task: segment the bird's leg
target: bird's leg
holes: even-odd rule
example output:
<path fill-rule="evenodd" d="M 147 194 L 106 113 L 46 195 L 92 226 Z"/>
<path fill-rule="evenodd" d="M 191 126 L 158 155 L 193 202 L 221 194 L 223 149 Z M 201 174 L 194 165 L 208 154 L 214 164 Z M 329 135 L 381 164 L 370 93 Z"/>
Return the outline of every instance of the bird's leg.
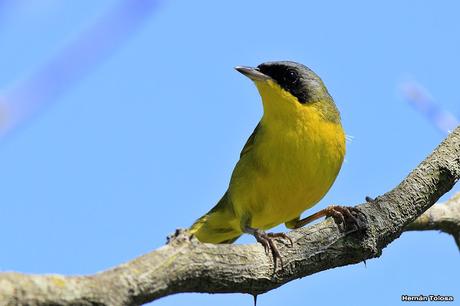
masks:
<path fill-rule="evenodd" d="M 318 219 L 322 217 L 332 217 L 341 230 L 345 231 L 349 230 L 354 231 L 358 230 L 362 228 L 362 223 L 359 217 L 362 213 L 357 209 L 353 207 L 332 205 L 324 209 L 303 219 L 299 220 L 294 224 L 293 228 L 299 228 Z"/>
<path fill-rule="evenodd" d="M 277 247 L 274 242 L 274 239 L 281 238 L 289 241 L 292 248 L 293 243 L 290 237 L 283 233 L 266 233 L 265 231 L 247 226 L 246 225 L 243 232 L 253 235 L 258 242 L 262 244 L 264 248 L 267 255 L 268 255 L 270 250 L 271 250 L 274 262 L 275 271 L 277 266 L 277 260 L 278 258 L 281 264 L 281 267 L 283 267 L 283 263 L 281 255 Z"/>

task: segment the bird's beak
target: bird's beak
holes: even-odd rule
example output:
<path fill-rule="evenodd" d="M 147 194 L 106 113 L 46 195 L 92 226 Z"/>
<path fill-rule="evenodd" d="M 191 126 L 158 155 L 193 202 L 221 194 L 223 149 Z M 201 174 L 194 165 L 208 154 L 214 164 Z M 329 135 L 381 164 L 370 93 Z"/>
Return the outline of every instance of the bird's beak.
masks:
<path fill-rule="evenodd" d="M 265 81 L 271 79 L 268 75 L 263 74 L 258 68 L 243 66 L 236 66 L 235 68 L 236 70 L 249 78 L 254 81 Z"/>

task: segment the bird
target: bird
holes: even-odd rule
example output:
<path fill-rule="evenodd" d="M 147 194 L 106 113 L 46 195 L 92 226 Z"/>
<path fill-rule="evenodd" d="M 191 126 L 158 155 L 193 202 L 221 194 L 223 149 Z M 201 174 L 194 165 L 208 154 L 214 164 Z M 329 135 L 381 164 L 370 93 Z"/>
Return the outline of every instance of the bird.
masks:
<path fill-rule="evenodd" d="M 280 239 L 288 240 L 292 247 L 293 241 L 284 233 L 267 233 L 266 230 L 284 223 L 288 229 L 296 229 L 322 217 L 331 217 L 343 228 L 358 225 L 357 213 L 353 207 L 331 205 L 308 217 L 301 219 L 301 214 L 319 202 L 332 186 L 341 168 L 346 150 L 345 132 L 342 126 L 339 110 L 320 77 L 305 65 L 291 61 L 273 61 L 262 63 L 256 67 L 238 66 L 234 68 L 253 81 L 261 97 L 263 106 L 263 115 L 241 151 L 240 158 L 233 171 L 228 188 L 222 197 L 212 209 L 194 222 L 188 231 L 201 242 L 218 244 L 232 243 L 244 233 L 253 235 L 258 242 L 262 244 L 267 253 L 271 250 L 276 270 L 277 259 L 282 263 L 282 256 L 273 240 Z"/>

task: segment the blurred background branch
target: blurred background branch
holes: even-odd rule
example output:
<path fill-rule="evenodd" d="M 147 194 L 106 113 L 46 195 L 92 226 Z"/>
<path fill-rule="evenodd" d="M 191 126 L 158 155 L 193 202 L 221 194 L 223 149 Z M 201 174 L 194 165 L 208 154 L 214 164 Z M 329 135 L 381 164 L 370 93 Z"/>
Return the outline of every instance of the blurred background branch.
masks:
<path fill-rule="evenodd" d="M 429 93 L 427 89 L 420 84 L 414 81 L 402 83 L 401 90 L 404 98 L 412 107 L 426 117 L 429 122 L 440 131 L 445 134 L 449 133 L 460 124 L 460 122 L 455 115 L 451 112 L 442 108 L 441 105 L 437 104 Z"/>
<path fill-rule="evenodd" d="M 159 4 L 159 0 L 121 0 L 104 15 L 100 17 L 90 26 L 64 47 L 37 70 L 31 73 L 29 77 L 14 83 L 12 87 L 8 89 L 0 95 L 0 137 L 4 137 L 54 101 L 75 86 L 80 81 L 125 44 L 126 40 L 134 34 L 155 10 Z M 7 10 L 9 5 L 15 5 L 11 1 L 0 1 L 0 9 Z"/>

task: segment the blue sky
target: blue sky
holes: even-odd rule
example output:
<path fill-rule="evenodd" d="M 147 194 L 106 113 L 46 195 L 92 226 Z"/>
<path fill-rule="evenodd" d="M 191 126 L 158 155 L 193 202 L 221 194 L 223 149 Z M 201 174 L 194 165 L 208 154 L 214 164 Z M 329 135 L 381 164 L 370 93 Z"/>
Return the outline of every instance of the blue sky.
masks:
<path fill-rule="evenodd" d="M 375 196 L 391 190 L 446 136 L 402 98 L 400 87 L 403 82 L 416 81 L 426 87 L 440 107 L 460 116 L 458 84 L 460 80 L 458 2 L 413 1 L 372 2 L 366 1 L 161 1 L 130 34 L 74 79 L 54 84 L 62 93 L 51 99 L 40 99 L 42 92 L 26 92 L 38 105 L 16 105 L 20 114 L 28 114 L 28 108 L 37 106 L 38 113 L 23 118 L 20 125 L 0 139 L 1 240 L 0 269 L 34 273 L 85 274 L 103 270 L 163 245 L 168 234 L 178 227 L 186 227 L 213 206 L 226 189 L 230 175 L 242 147 L 260 118 L 262 110 L 258 93 L 250 81 L 232 69 L 237 65 L 254 65 L 271 60 L 293 60 L 306 64 L 322 77 L 340 110 L 346 133 L 353 136 L 340 176 L 329 193 L 312 211 L 316 211 L 332 203 L 351 205 L 361 203 L 366 195 Z M 381 258 L 362 264 L 326 271 L 290 283 L 259 297 L 259 305 L 278 305 L 282 303 L 365 305 L 398 305 L 402 294 L 447 294 L 460 299 L 460 290 L 457 285 L 459 252 L 450 236 L 434 232 L 407 233 L 384 250 Z M 115 7 L 121 1 L 0 0 L 0 94 L 5 96 L 45 66 Z M 180 294 L 159 300 L 154 305 L 251 305 L 253 297 L 245 295 Z M 77 56 L 68 60 L 69 70 L 85 63 L 85 58 Z M 245 236 L 241 243 L 254 243 L 253 238 Z M 109 35 L 98 38 L 103 41 L 111 39 Z M 129 20 L 120 20 L 121 27 Z"/>

